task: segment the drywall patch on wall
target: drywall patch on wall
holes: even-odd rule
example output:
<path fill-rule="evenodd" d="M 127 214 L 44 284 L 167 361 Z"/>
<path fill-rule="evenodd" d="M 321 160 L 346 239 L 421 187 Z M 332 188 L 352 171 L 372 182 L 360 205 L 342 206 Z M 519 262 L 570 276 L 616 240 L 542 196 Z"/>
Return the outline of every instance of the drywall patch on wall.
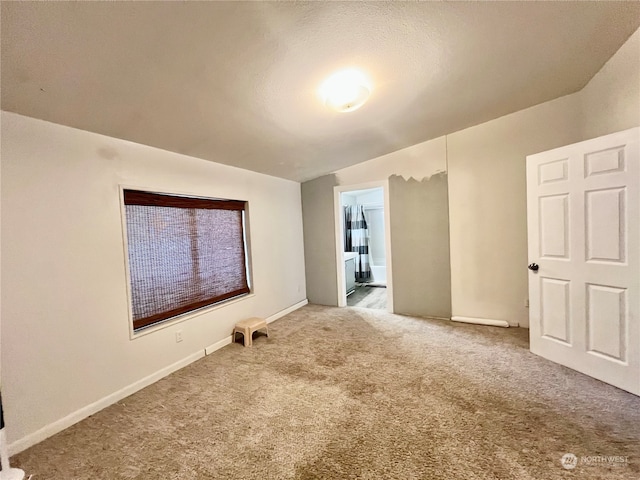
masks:
<path fill-rule="evenodd" d="M 443 136 L 414 145 L 337 171 L 336 174 L 340 185 L 352 185 L 387 179 L 390 175 L 399 175 L 405 179 L 414 178 L 420 179 L 429 177 L 434 174 L 446 171 L 446 137 Z"/>
<path fill-rule="evenodd" d="M 394 175 L 389 177 L 391 244 L 393 261 L 394 301 L 395 313 L 423 316 L 444 317 L 448 319 L 451 315 L 451 277 L 449 251 L 448 184 L 447 174 L 443 172 L 419 180 L 412 178 L 405 180 L 402 176 Z"/>
<path fill-rule="evenodd" d="M 310 303 L 338 306 L 336 259 L 334 207 L 334 187 L 338 185 L 336 175 L 331 174 L 303 183 L 301 187 L 302 206 L 307 297 Z"/>
<path fill-rule="evenodd" d="M 104 146 L 102 147 L 101 147 L 96 150 L 97 156 L 103 159 L 108 160 L 112 160 L 118 158 L 119 158 L 119 154 L 117 150 L 116 149 L 109 146 Z"/>

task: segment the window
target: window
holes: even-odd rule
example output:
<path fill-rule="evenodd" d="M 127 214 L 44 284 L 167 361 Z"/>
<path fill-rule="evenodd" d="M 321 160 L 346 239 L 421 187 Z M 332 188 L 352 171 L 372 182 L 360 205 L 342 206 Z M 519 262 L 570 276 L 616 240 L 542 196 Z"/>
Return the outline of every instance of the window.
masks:
<path fill-rule="evenodd" d="M 246 202 L 240 201 L 189 197 L 130 190 L 124 190 L 124 197 L 133 330 L 138 330 L 163 321 L 178 315 L 249 293 L 244 223 Z"/>

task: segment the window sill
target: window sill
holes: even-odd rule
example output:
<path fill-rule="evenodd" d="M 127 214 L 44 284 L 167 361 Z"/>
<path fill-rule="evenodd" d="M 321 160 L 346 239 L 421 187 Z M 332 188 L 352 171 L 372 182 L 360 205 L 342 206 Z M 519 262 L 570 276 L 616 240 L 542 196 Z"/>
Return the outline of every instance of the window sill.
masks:
<path fill-rule="evenodd" d="M 228 300 L 185 313 L 164 321 L 136 331 L 133 330 L 131 317 L 129 318 L 130 334 L 130 340 L 134 340 L 144 336 L 175 325 L 191 319 L 211 312 L 224 307 L 246 300 L 255 296 L 253 292 Z"/>

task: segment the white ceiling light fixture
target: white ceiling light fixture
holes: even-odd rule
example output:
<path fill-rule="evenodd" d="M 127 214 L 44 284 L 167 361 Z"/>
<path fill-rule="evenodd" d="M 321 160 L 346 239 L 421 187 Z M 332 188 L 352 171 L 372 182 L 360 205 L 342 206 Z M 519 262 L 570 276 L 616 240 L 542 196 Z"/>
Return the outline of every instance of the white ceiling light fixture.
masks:
<path fill-rule="evenodd" d="M 368 99 L 372 89 L 370 79 L 362 72 L 354 68 L 349 68 L 335 73 L 326 79 L 321 85 L 319 89 L 319 93 L 326 106 L 338 112 L 349 112 L 354 111 L 361 107 Z"/>

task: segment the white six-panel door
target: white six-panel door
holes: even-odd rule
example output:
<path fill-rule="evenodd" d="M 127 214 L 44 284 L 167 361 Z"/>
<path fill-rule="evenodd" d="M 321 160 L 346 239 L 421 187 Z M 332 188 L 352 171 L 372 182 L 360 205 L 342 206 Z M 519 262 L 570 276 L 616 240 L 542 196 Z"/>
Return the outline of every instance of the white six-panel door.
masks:
<path fill-rule="evenodd" d="M 640 396 L 640 185 L 639 150 L 640 128 L 635 128 L 527 157 L 528 234 L 529 250 L 530 348 L 532 352 Z"/>

